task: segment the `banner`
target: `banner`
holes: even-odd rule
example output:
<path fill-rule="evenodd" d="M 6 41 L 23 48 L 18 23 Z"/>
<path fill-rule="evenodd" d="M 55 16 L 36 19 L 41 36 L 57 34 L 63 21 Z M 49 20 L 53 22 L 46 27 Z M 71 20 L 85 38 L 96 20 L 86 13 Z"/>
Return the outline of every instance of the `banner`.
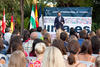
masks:
<path fill-rule="evenodd" d="M 88 33 L 91 31 L 92 19 L 92 8 L 90 7 L 66 7 L 62 8 L 64 7 L 59 8 L 53 7 L 51 8 L 45 8 L 44 11 L 44 23 L 45 27 L 49 33 L 54 34 L 55 34 L 54 25 L 54 21 L 56 17 L 58 12 L 60 11 L 62 15 L 63 16 L 65 21 L 64 28 L 67 32 L 70 32 L 70 28 L 73 27 L 74 27 L 76 32 L 80 32 L 81 30 L 86 29 Z"/>

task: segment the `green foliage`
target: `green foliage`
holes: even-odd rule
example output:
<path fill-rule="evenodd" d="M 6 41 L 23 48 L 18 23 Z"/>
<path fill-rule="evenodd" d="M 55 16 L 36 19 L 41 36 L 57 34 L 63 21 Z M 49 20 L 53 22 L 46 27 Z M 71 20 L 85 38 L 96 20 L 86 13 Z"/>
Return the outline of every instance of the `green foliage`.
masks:
<path fill-rule="evenodd" d="M 92 23 L 92 30 L 95 31 L 100 28 L 100 23 Z"/>
<path fill-rule="evenodd" d="M 29 23 L 30 18 L 28 16 L 26 19 L 25 17 L 24 24 L 24 28 L 27 29 L 29 28 L 29 25 L 30 21 Z"/>

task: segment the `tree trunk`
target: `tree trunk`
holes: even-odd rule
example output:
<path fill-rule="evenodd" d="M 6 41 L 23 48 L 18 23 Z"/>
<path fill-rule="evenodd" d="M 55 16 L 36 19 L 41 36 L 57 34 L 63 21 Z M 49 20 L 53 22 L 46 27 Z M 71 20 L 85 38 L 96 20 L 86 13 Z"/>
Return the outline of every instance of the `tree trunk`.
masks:
<path fill-rule="evenodd" d="M 20 0 L 20 4 L 21 16 L 21 35 L 24 35 L 22 33 L 24 29 L 24 0 Z"/>

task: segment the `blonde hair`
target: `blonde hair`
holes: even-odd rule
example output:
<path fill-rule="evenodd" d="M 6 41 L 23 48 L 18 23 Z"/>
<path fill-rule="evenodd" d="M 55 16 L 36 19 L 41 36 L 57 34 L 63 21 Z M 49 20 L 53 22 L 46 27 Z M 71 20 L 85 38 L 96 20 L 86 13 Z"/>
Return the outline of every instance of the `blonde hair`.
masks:
<path fill-rule="evenodd" d="M 37 43 L 35 47 L 35 50 L 37 54 L 43 54 L 46 48 L 46 47 L 45 43 L 39 42 L 41 43 Z"/>
<path fill-rule="evenodd" d="M 95 63 L 96 67 L 100 67 L 100 57 L 99 55 L 96 59 Z"/>
<path fill-rule="evenodd" d="M 46 48 L 43 59 L 42 64 L 42 66 L 40 67 L 65 67 L 65 64 L 62 53 L 60 51 L 58 48 L 52 46 L 47 48 Z"/>
<path fill-rule="evenodd" d="M 9 60 L 9 62 L 8 67 L 26 67 L 26 63 L 25 54 L 21 51 L 18 50 L 18 51 L 13 52 Z"/>

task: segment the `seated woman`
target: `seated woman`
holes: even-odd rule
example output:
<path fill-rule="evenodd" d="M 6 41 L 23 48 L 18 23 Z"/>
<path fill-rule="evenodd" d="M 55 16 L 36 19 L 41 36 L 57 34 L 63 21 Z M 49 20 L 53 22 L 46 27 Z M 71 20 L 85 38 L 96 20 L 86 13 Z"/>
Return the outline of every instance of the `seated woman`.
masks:
<path fill-rule="evenodd" d="M 41 63 L 43 59 L 43 55 L 46 48 L 46 47 L 45 43 L 39 42 L 41 43 L 37 43 L 35 47 L 35 52 L 37 57 L 36 58 L 35 60 L 34 58 L 32 59 L 31 60 L 29 64 L 28 67 L 32 67 L 30 66 L 36 67 L 41 66 Z"/>
<path fill-rule="evenodd" d="M 36 44 L 42 42 L 43 44 L 43 40 L 36 38 L 38 39 L 35 39 L 32 45 L 32 50 L 29 54 L 29 56 L 33 56 L 36 57 L 35 48 Z"/>
<path fill-rule="evenodd" d="M 66 67 L 86 67 L 86 65 L 79 62 L 78 59 L 78 54 L 80 51 L 80 46 L 78 42 L 79 41 L 73 40 L 71 40 L 68 45 L 70 54 L 68 57 L 68 59 L 66 61 Z"/>
<path fill-rule="evenodd" d="M 100 38 L 97 36 L 93 36 L 91 39 L 92 46 L 93 52 L 92 56 L 96 57 L 99 56 L 100 52 Z"/>
<path fill-rule="evenodd" d="M 65 49 L 64 45 L 64 41 L 63 41 L 59 39 L 55 39 L 52 44 L 52 46 L 57 47 L 61 52 L 65 60 L 66 60 L 68 56 L 67 55 L 66 49 Z"/>
<path fill-rule="evenodd" d="M 45 42 L 47 47 L 51 45 L 51 37 L 49 33 L 45 33 L 44 36 L 44 42 Z"/>
<path fill-rule="evenodd" d="M 100 56 L 97 56 L 95 63 L 95 67 L 100 67 Z"/>
<path fill-rule="evenodd" d="M 61 52 L 58 48 L 51 46 L 52 47 L 47 47 L 47 48 L 44 53 L 43 59 L 41 67 L 65 67 L 65 64 L 62 53 Z"/>
<path fill-rule="evenodd" d="M 95 61 L 95 57 L 94 57 L 90 54 L 92 54 L 92 48 L 91 41 L 87 40 L 86 40 L 82 43 L 81 50 L 81 51 L 79 55 L 78 56 L 78 60 L 82 63 L 87 64 L 87 67 L 91 66 L 89 65 L 95 65 L 93 64 Z"/>
<path fill-rule="evenodd" d="M 3 41 L 0 37 L 0 54 L 2 54 L 6 55 L 8 48 L 9 47 L 3 44 Z"/>
<path fill-rule="evenodd" d="M 22 44 L 21 37 L 19 36 L 13 36 L 10 41 L 10 45 L 7 52 L 7 61 L 6 59 L 8 65 L 8 63 L 9 59 L 12 53 L 16 51 L 17 50 L 22 50 L 20 51 L 24 52 L 24 53 L 27 58 L 27 54 L 24 50 L 22 46 Z"/>
<path fill-rule="evenodd" d="M 26 60 L 25 55 L 22 51 L 18 50 L 12 53 L 10 58 L 9 61 L 8 67 L 26 67 Z"/>

